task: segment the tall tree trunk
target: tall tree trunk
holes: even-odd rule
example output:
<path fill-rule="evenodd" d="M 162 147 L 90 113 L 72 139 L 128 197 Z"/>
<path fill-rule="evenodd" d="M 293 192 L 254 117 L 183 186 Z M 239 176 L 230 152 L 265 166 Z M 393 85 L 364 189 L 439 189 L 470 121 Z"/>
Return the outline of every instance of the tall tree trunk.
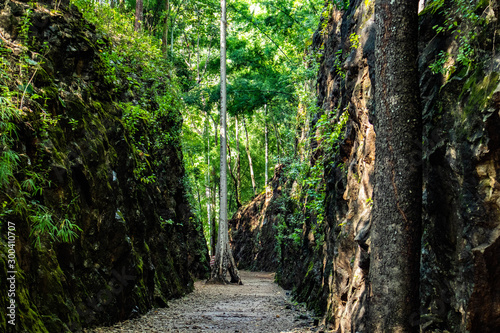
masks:
<path fill-rule="evenodd" d="M 230 246 L 228 234 L 227 207 L 227 156 L 226 146 L 227 142 L 226 131 L 226 27 L 227 23 L 226 18 L 226 0 L 221 0 L 221 59 L 220 63 L 221 67 L 221 106 L 220 119 L 221 122 L 220 137 L 220 199 L 219 228 L 215 262 L 211 275 L 211 282 L 227 283 L 226 276 L 228 269 L 231 277 L 231 282 L 241 284 L 241 280 L 234 260 Z"/>
<path fill-rule="evenodd" d="M 143 19 L 143 0 L 136 0 L 135 17 L 134 31 L 139 31 L 141 28 L 142 23 Z"/>
<path fill-rule="evenodd" d="M 277 153 L 278 164 L 279 162 L 280 164 L 280 142 L 281 140 L 279 135 L 278 130 L 275 124 L 273 122 L 273 127 L 276 139 Z"/>
<path fill-rule="evenodd" d="M 228 160 L 229 158 L 228 165 L 229 171 L 235 187 L 235 192 L 238 193 L 238 182 L 236 177 L 231 167 L 232 161 L 231 154 L 231 149 L 229 143 L 227 143 L 228 155 Z M 235 198 L 237 207 L 238 210 L 241 206 L 241 201 L 240 203 L 239 198 L 236 194 Z"/>
<path fill-rule="evenodd" d="M 218 129 L 218 125 L 216 121 L 214 120 L 216 119 L 211 119 L 213 120 L 214 128 L 214 136 L 215 146 L 219 145 L 218 144 L 218 136 L 219 132 Z"/>
<path fill-rule="evenodd" d="M 239 129 L 238 118 L 236 115 L 235 119 L 235 123 L 236 151 L 236 172 L 237 184 L 236 189 L 237 203 L 238 201 L 241 205 L 241 199 L 240 195 L 241 191 L 241 174 L 240 155 L 239 134 Z"/>
<path fill-rule="evenodd" d="M 254 195 L 258 194 L 257 193 L 256 190 L 256 186 L 253 168 L 252 160 L 249 147 L 249 138 L 247 129 L 246 124 L 245 118 L 243 115 L 243 124 L 246 137 L 246 144 L 245 148 L 249 162 L 250 173 Z"/>
<path fill-rule="evenodd" d="M 215 255 L 216 251 L 217 234 L 218 232 L 216 222 L 216 196 L 218 192 L 216 183 L 214 183 L 213 186 L 212 192 L 212 196 L 211 201 L 212 199 L 211 210 L 211 231 L 212 229 L 211 239 L 212 255 Z"/>
<path fill-rule="evenodd" d="M 197 76 L 196 80 L 198 84 L 199 84 L 201 80 L 200 73 L 200 49 L 199 44 L 200 38 L 199 25 L 198 27 L 197 35 L 196 54 L 196 66 Z"/>
<path fill-rule="evenodd" d="M 418 1 L 410 0 L 376 0 L 375 9 L 376 34 L 375 65 L 377 82 L 375 87 L 376 115 L 375 129 L 376 135 L 376 144 L 374 205 L 371 234 L 371 244 L 370 275 L 372 294 L 369 310 L 369 332 L 419 332 L 419 294 L 422 191 L 421 145 L 422 131 L 417 64 L 418 19 L 417 14 Z"/>
<path fill-rule="evenodd" d="M 164 54 L 166 54 L 168 49 L 168 34 L 169 30 L 168 25 L 168 21 L 170 14 L 170 2 L 169 0 L 165 0 L 165 13 L 164 26 L 164 30 L 162 36 L 162 50 Z"/>
<path fill-rule="evenodd" d="M 207 161 L 206 187 L 206 197 L 207 203 L 206 201 L 207 211 L 207 223 L 209 226 L 209 232 L 210 244 L 209 251 L 210 256 L 214 255 L 213 254 L 212 249 L 214 245 L 212 243 L 212 233 L 214 233 L 214 230 L 212 226 L 211 215 L 211 208 L 210 173 L 210 126 L 208 116 L 208 111 L 207 114 L 206 126 L 207 132 L 207 151 L 206 155 Z"/>
<path fill-rule="evenodd" d="M 264 123 L 265 141 L 265 185 L 266 197 L 267 199 L 268 189 L 268 136 L 267 117 L 267 104 L 264 105 L 265 117 Z"/>
<path fill-rule="evenodd" d="M 174 35 L 174 31 L 175 25 L 174 27 L 175 18 L 176 17 L 172 18 L 171 31 L 171 36 L 170 51 L 173 56 L 173 51 Z"/>

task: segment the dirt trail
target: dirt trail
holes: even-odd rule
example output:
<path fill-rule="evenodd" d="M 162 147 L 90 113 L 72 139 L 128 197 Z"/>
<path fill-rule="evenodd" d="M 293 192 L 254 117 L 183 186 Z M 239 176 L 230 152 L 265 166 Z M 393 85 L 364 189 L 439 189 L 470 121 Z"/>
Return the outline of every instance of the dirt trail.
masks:
<path fill-rule="evenodd" d="M 169 308 L 154 309 L 140 318 L 121 322 L 113 326 L 92 329 L 84 331 L 90 333 L 141 332 L 261 332 L 269 333 L 274 332 L 308 332 L 321 331 L 313 326 L 313 320 L 301 307 L 293 305 L 287 293 L 274 282 L 274 273 L 268 273 L 239 271 L 244 285 L 208 285 L 203 281 L 196 282 L 194 292 L 180 299 L 169 301 Z"/>

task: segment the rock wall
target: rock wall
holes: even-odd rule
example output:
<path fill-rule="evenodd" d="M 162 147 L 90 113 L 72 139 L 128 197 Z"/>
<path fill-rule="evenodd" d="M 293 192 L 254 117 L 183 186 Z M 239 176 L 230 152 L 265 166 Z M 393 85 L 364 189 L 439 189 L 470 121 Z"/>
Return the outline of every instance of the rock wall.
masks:
<path fill-rule="evenodd" d="M 115 73 L 115 81 L 107 78 L 109 66 L 104 56 L 112 51 L 111 43 L 83 18 L 76 8 L 63 1 L 55 11 L 52 2 L 0 1 L 0 30 L 2 37 L 2 56 L 12 64 L 25 63 L 32 79 L 30 97 L 24 104 L 22 116 L 14 120 L 17 136 L 10 149 L 21 156 L 18 168 L 9 185 L 1 185 L 0 203 L 10 204 L 10 198 L 20 197 L 21 183 L 35 173 L 44 179 L 40 191 L 31 197 L 49 210 L 53 219 L 68 218 L 80 228 L 74 242 L 51 241 L 47 235 L 41 235 L 39 247 L 34 244 L 30 202 L 25 212 L 14 210 L 4 205 L 1 212 L 0 263 L 0 305 L 4 310 L 8 304 L 6 284 L 8 251 L 7 242 L 7 222 L 15 223 L 17 317 L 15 327 L 8 325 L 5 311 L 1 311 L 0 330 L 20 332 L 56 332 L 79 331 L 83 328 L 99 324 L 108 324 L 140 314 L 155 306 L 165 306 L 168 300 L 192 291 L 194 277 L 205 277 L 208 272 L 208 253 L 201 225 L 194 217 L 185 194 L 184 173 L 179 134 L 182 120 L 178 109 L 159 117 L 160 131 L 171 138 L 168 144 L 150 148 L 147 153 L 132 146 L 133 134 L 126 130 L 119 102 L 137 103 L 139 88 L 152 84 L 142 81 L 140 70 L 135 75 L 137 86 L 132 86 L 124 73 Z M 4 72 L 11 80 L 2 76 L 2 91 L 15 91 L 21 82 L 16 82 L 16 66 L 6 66 Z M 148 172 L 156 176 L 156 181 L 150 182 L 139 179 L 134 171 L 140 163 L 149 166 Z M 140 135 L 153 141 L 157 133 L 147 126 L 138 124 Z M 27 16 L 29 21 L 28 30 L 29 43 L 20 37 Z M 144 107 L 153 112 L 159 106 L 152 102 Z M 43 54 L 43 62 L 37 63 L 36 53 Z M 44 126 L 46 117 L 57 120 Z M 33 93 L 43 96 L 41 101 L 32 97 Z M 20 59 L 25 55 L 32 61 Z"/>
<path fill-rule="evenodd" d="M 500 106 L 498 20 L 500 7 L 497 1 L 473 1 L 467 12 L 482 18 L 472 24 L 465 19 L 455 20 L 464 34 L 451 27 L 437 33 L 435 28 L 453 22 L 453 15 L 462 10 L 458 1 L 422 2 L 420 17 L 419 62 L 421 96 L 423 104 L 424 135 L 422 144 L 424 160 L 416 159 L 414 163 L 423 163 L 424 174 L 423 201 L 424 232 L 422 237 L 421 278 L 421 311 L 409 319 L 424 332 L 495 332 L 500 330 L 500 274 L 498 263 L 500 227 L 499 172 Z M 340 110 L 348 110 L 349 117 L 338 153 L 325 166 L 326 197 L 325 202 L 325 223 L 317 226 L 314 216 L 307 216 L 303 222 L 300 247 L 288 242 L 281 243 L 281 255 L 278 267 L 278 281 L 287 288 L 293 288 L 296 299 L 325 315 L 326 320 L 337 332 L 366 332 L 369 288 L 370 219 L 371 215 L 375 150 L 373 125 L 376 120 L 373 97 L 375 77 L 374 66 L 374 1 L 356 0 L 345 9 L 327 3 L 327 11 L 314 38 L 314 47 L 321 55 L 317 89 L 319 106 L 333 114 L 332 123 L 339 120 Z M 461 35 L 473 32 L 476 36 L 467 43 L 473 50 L 475 59 L 470 65 L 458 56 L 465 56 Z M 443 59 L 441 68 L 431 71 L 430 66 Z M 313 240 L 325 237 L 319 248 Z"/>
<path fill-rule="evenodd" d="M 242 269 L 260 271 L 275 271 L 278 267 L 278 262 L 276 238 L 277 235 L 276 228 L 282 215 L 285 211 L 280 205 L 281 191 L 284 184 L 283 173 L 283 165 L 277 165 L 272 179 L 268 191 L 260 194 L 249 203 L 238 210 L 228 222 L 230 240 L 234 258 L 238 265 L 238 269 Z"/>

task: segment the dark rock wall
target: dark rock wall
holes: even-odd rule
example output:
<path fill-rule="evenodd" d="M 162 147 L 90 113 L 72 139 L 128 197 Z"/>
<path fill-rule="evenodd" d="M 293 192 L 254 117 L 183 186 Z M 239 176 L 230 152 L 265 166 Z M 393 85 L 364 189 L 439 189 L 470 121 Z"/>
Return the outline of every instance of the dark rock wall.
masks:
<path fill-rule="evenodd" d="M 274 176 L 271 180 L 271 185 L 267 193 L 261 193 L 247 205 L 239 209 L 228 222 L 229 226 L 230 240 L 234 257 L 239 269 L 243 269 L 259 271 L 275 271 L 278 267 L 278 259 L 276 245 L 276 227 L 280 219 L 284 213 L 284 209 L 279 204 L 279 200 L 284 182 L 282 169 L 284 165 L 277 165 Z"/>
<path fill-rule="evenodd" d="M 110 50 L 110 43 L 72 7 L 63 1 L 58 11 L 50 12 L 41 2 L 33 8 L 29 36 L 33 39 L 32 52 L 46 42 L 45 61 L 32 83 L 35 90 L 46 95 L 44 110 L 59 120 L 51 126 L 41 130 L 38 125 L 43 114 L 35 104 L 26 104 L 24 117 L 16 123 L 18 136 L 12 149 L 23 155 L 20 169 L 37 172 L 47 178 L 48 184 L 36 198 L 58 216 L 68 216 L 82 229 L 74 243 L 50 242 L 43 236 L 40 249 L 34 246 L 26 216 L 5 212 L 0 215 L 1 222 L 0 278 L 6 282 L 7 236 L 7 221 L 15 223 L 17 260 L 17 332 L 54 332 L 79 331 L 82 327 L 110 323 L 142 313 L 154 306 L 165 306 L 168 299 L 181 296 L 192 290 L 194 277 L 204 277 L 208 270 L 208 253 L 201 226 L 192 214 L 185 193 L 182 154 L 178 135 L 182 120 L 178 109 L 160 119 L 161 130 L 172 135 L 169 144 L 149 151 L 149 157 L 131 147 L 131 139 L 121 120 L 122 111 L 116 102 L 133 102 L 133 95 L 125 79 L 119 76 L 115 82 L 107 81 L 102 53 Z M 10 61 L 19 61 L 16 49 L 22 18 L 31 5 L 26 2 L 0 1 L 1 36 L 14 45 Z M 140 182 L 132 171 L 140 159 L 148 161 L 157 181 L 150 183 Z M 17 186 L 0 190 L 0 204 L 17 193 Z M 153 130 L 143 125 L 139 131 L 144 137 L 153 140 Z M 6 309 L 6 284 L 2 281 L 0 305 Z M 0 331 L 11 329 L 6 323 L 5 311 L 1 311 Z M 18 172 L 16 179 L 21 182 L 27 175 Z M 146 106 L 153 111 L 157 105 Z"/>
<path fill-rule="evenodd" d="M 436 34 L 435 26 L 444 25 L 446 9 L 457 10 L 458 2 L 444 2 L 440 10 L 434 10 L 437 2 L 428 2 L 420 14 L 419 67 L 424 126 L 423 160 L 416 159 L 414 163 L 423 163 L 424 176 L 423 201 L 424 232 L 422 237 L 421 278 L 421 311 L 409 319 L 421 327 L 423 332 L 500 332 L 500 272 L 498 266 L 500 242 L 500 188 L 498 184 L 500 145 L 499 24 L 499 4 L 495 1 L 473 2 L 473 12 L 486 20 L 479 26 L 465 25 L 461 28 L 477 31 L 477 37 L 471 44 L 476 57 L 472 67 L 457 62 L 460 41 L 454 29 Z M 326 190 L 325 213 L 326 222 L 313 233 L 314 216 L 304 220 L 301 245 L 297 247 L 290 243 L 282 243 L 280 261 L 277 272 L 278 281 L 287 288 L 293 288 L 296 299 L 307 303 L 309 307 L 322 313 L 338 332 L 366 332 L 369 291 L 370 224 L 373 188 L 373 171 L 375 152 L 373 124 L 376 120 L 373 98 L 374 81 L 374 1 L 352 1 L 345 11 L 329 4 L 329 15 L 323 19 L 314 37 L 314 48 L 322 54 L 318 76 L 318 105 L 325 110 L 348 110 L 349 118 L 339 151 L 325 169 Z M 442 50 L 452 55 L 443 66 L 452 70 L 433 74 L 429 68 Z M 312 240 L 324 237 L 322 247 L 318 248 Z M 334 112 L 334 121 L 338 120 L 339 112 Z"/>

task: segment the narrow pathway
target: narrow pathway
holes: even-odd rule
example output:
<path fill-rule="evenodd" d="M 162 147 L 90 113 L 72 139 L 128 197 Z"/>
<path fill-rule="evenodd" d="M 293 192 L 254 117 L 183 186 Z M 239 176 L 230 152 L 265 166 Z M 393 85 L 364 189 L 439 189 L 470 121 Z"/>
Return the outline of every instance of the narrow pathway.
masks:
<path fill-rule="evenodd" d="M 261 332 L 269 333 L 274 332 L 313 332 L 319 329 L 312 327 L 313 319 L 299 306 L 294 305 L 285 291 L 274 282 L 274 274 L 270 273 L 239 271 L 244 285 L 206 285 L 204 281 L 195 282 L 195 291 L 183 298 L 170 301 L 168 308 L 154 309 L 147 314 L 139 318 L 118 323 L 113 326 L 86 330 L 87 333 L 144 332 Z"/>

